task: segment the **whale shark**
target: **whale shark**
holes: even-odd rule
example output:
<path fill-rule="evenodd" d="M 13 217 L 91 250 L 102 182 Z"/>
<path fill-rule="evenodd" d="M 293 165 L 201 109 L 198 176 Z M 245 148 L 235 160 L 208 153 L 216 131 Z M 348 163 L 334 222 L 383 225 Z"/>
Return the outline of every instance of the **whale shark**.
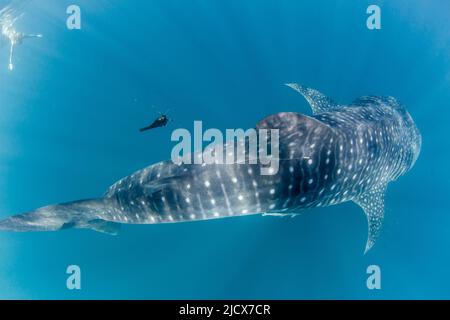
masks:
<path fill-rule="evenodd" d="M 0 231 L 53 231 L 72 228 L 85 228 L 109 234 L 117 234 L 121 224 L 145 224 L 174 223 L 258 214 L 268 215 L 293 216 L 307 209 L 330 206 L 350 201 L 360 206 L 366 215 L 368 224 L 368 236 L 364 252 L 371 249 L 379 235 L 384 217 L 384 199 L 388 184 L 403 175 L 411 169 L 419 156 L 422 142 L 420 133 L 412 118 L 403 105 L 393 97 L 363 96 L 346 105 L 337 103 L 317 90 L 293 83 L 285 84 L 302 95 L 312 108 L 312 115 L 306 115 L 295 112 L 281 112 L 264 118 L 256 124 L 257 129 L 279 129 L 279 170 L 273 175 L 259 175 L 260 165 L 240 162 L 221 164 L 191 164 L 175 163 L 169 160 L 154 164 L 120 180 L 111 186 L 102 197 L 46 206 L 33 211 L 12 216 L 0 221 Z"/>

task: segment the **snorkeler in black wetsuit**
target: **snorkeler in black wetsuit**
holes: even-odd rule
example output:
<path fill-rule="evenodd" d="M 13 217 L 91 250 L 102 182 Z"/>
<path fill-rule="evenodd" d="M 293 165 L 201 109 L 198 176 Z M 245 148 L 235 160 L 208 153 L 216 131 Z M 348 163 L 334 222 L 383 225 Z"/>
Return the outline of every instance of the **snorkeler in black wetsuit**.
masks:
<path fill-rule="evenodd" d="M 169 119 L 166 115 L 162 114 L 158 117 L 158 118 L 153 121 L 153 123 L 146 127 L 140 129 L 140 132 L 143 132 L 152 129 L 166 126 L 169 121 Z"/>

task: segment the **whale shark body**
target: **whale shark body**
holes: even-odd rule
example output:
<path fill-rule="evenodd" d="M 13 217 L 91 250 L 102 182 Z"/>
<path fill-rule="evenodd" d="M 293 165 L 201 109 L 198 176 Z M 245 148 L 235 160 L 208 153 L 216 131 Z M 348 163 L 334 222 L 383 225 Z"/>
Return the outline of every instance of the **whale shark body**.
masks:
<path fill-rule="evenodd" d="M 368 221 L 368 239 L 365 248 L 366 252 L 373 246 L 381 228 L 384 214 L 384 196 L 388 183 L 395 180 L 412 168 L 419 155 L 421 146 L 421 136 L 409 113 L 394 97 L 364 96 L 347 105 L 339 105 L 316 90 L 295 84 L 286 84 L 307 98 L 314 114 L 310 116 L 292 112 L 283 112 L 268 117 L 259 122 L 256 128 L 279 129 L 279 171 L 272 175 L 260 175 L 259 164 L 240 163 L 214 164 L 176 164 L 171 161 L 164 161 L 150 166 L 122 179 L 110 187 L 103 197 L 48 206 L 0 221 L 0 231 L 52 231 L 70 228 L 87 228 L 115 235 L 122 223 L 141 224 L 171 223 L 258 214 L 279 215 L 294 215 L 305 209 L 334 205 L 352 200 L 364 210 Z"/>

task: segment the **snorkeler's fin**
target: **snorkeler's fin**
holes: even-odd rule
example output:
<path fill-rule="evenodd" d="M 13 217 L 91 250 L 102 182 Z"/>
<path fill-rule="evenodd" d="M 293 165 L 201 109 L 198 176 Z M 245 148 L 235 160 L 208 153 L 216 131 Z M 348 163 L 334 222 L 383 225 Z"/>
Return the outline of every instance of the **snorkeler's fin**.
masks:
<path fill-rule="evenodd" d="M 153 128 L 151 124 L 150 126 L 145 127 L 140 129 L 139 131 L 142 132 L 147 131 Z"/>

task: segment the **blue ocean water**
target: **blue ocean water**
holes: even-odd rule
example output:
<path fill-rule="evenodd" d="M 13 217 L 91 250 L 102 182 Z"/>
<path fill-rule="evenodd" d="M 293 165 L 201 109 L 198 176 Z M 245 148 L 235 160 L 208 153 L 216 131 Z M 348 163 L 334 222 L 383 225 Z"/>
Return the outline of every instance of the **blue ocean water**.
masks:
<path fill-rule="evenodd" d="M 450 298 L 450 226 L 449 183 L 450 55 L 450 2 L 443 0 L 390 1 L 304 0 L 154 0 L 150 1 L 76 0 L 82 11 L 82 30 L 68 30 L 66 8 L 75 1 L 0 1 L 0 8 L 10 5 L 18 19 L 14 27 L 23 32 L 44 34 L 44 38 L 28 40 L 16 48 L 14 71 L 8 71 L 9 44 L 3 39 L 0 53 L 0 218 L 50 204 L 99 196 L 116 180 L 148 165 L 169 158 L 173 144 L 169 137 L 175 128 L 192 128 L 194 119 L 211 128 L 251 128 L 263 117 L 283 110 L 311 114 L 306 100 L 281 84 L 295 82 L 314 87 L 343 104 L 366 94 L 391 95 L 404 102 L 423 135 L 422 152 L 414 168 L 388 187 L 384 226 L 380 238 L 372 250 L 363 255 L 367 232 L 367 222 L 362 210 L 353 203 L 311 210 L 295 218 L 253 216 L 202 222 L 162 225 L 125 225 L 119 235 L 114 237 L 86 230 L 72 230 L 44 233 L 0 233 L 0 298 L 53 299 L 254 299 L 386 299 Z M 140 135 L 138 129 L 152 121 L 158 110 L 167 111 L 174 120 L 168 127 Z M 81 267 L 82 290 L 67 290 L 66 267 L 73 264 Z M 366 267 L 374 264 L 381 267 L 382 290 L 368 290 Z M 380 5 L 382 29 L 368 30 L 366 9 L 371 4 Z"/>

